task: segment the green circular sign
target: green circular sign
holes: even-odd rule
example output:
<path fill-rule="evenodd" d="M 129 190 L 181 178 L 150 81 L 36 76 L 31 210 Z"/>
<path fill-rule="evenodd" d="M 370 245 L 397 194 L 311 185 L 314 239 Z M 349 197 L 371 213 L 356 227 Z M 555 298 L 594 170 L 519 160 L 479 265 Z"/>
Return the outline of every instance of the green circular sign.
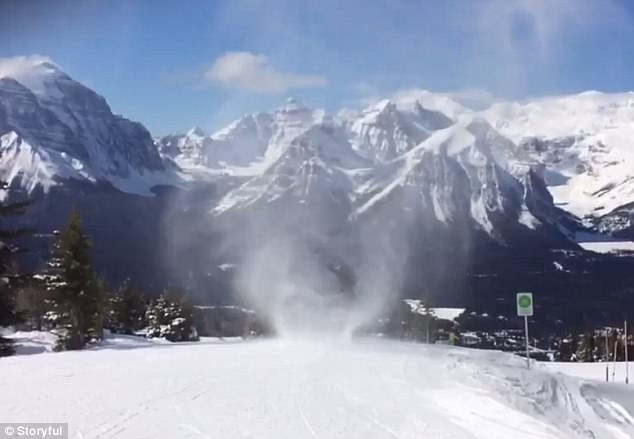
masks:
<path fill-rule="evenodd" d="M 527 295 L 523 295 L 518 298 L 518 305 L 522 308 L 528 308 L 531 306 L 532 302 L 531 297 Z"/>

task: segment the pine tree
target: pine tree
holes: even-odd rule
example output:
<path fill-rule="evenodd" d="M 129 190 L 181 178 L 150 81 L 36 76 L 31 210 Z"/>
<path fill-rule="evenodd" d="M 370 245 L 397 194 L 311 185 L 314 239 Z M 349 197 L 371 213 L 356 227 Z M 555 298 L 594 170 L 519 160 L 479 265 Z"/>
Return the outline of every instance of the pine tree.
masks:
<path fill-rule="evenodd" d="M 28 231 L 24 229 L 18 229 L 10 230 L 4 229 L 0 231 L 0 326 L 9 326 L 20 322 L 22 319 L 21 315 L 16 310 L 15 304 L 16 296 L 16 287 L 25 280 L 25 276 L 18 273 L 15 261 L 15 256 L 20 250 L 19 246 L 11 242 L 28 234 Z M 0 217 L 5 218 L 23 214 L 28 205 L 27 201 L 18 203 L 0 203 Z M 4 337 L 0 336 L 0 356 L 4 356 L 13 354 L 14 350 L 12 341 Z M 7 190 L 7 184 L 0 182 L 0 190 Z"/>
<path fill-rule="evenodd" d="M 35 329 L 38 331 L 42 331 L 44 327 L 44 319 L 46 308 L 46 291 L 40 279 L 37 274 L 30 279 L 26 279 L 24 285 L 20 287 L 17 293 L 16 302 L 17 307 L 23 314 L 25 321 L 31 329 Z"/>
<path fill-rule="evenodd" d="M 148 338 L 163 337 L 170 341 L 198 341 L 198 336 L 193 324 L 193 308 L 185 295 L 172 291 L 168 291 L 152 301 L 148 307 L 146 315 L 148 323 L 148 329 L 147 334 Z"/>
<path fill-rule="evenodd" d="M 94 299 L 93 308 L 89 316 L 89 327 L 87 328 L 88 332 L 92 339 L 97 340 L 102 340 L 104 337 L 104 324 L 108 302 L 108 292 L 105 280 L 99 278 L 96 282 L 94 293 Z"/>
<path fill-rule="evenodd" d="M 0 326 L 8 326 L 16 324 L 21 320 L 19 315 L 15 309 L 15 293 L 9 282 L 9 278 L 3 272 L 3 275 L 0 279 Z M 0 336 L 0 357 L 14 354 L 13 343 L 10 339 Z M 0 252 L 4 252 L 4 247 L 0 251 Z"/>
<path fill-rule="evenodd" d="M 585 362 L 591 362 L 595 360 L 593 356 L 595 347 L 595 342 L 593 333 L 586 333 L 582 336 L 576 355 L 578 361 Z"/>
<path fill-rule="evenodd" d="M 43 318 L 48 329 L 61 327 L 69 318 L 66 308 L 62 302 L 54 300 L 56 296 L 55 291 L 66 286 L 66 283 L 63 278 L 63 252 L 61 240 L 61 232 L 55 229 L 52 233 L 53 239 L 50 246 L 49 253 L 49 257 L 44 272 L 37 274 L 33 276 L 36 281 L 40 283 L 45 292 L 45 296 L 46 310 Z"/>
<path fill-rule="evenodd" d="M 136 288 L 127 279 L 119 288 L 115 293 L 109 296 L 108 301 L 108 309 L 106 321 L 106 326 L 113 332 L 117 333 L 132 334 L 146 326 L 146 319 L 147 303 L 140 291 Z"/>
<path fill-rule="evenodd" d="M 84 234 L 78 212 L 74 211 L 65 230 L 59 233 L 56 241 L 53 245 L 48 266 L 50 271 L 46 274 L 46 281 L 49 291 L 49 299 L 52 305 L 56 327 L 60 330 L 59 349 L 81 349 L 88 342 L 91 335 L 98 338 L 101 327 L 100 321 L 103 315 L 104 295 L 103 288 L 96 280 L 92 264 L 91 247 L 88 237 Z"/>
<path fill-rule="evenodd" d="M 417 341 L 422 341 L 427 343 L 434 342 L 437 337 L 434 327 L 435 317 L 432 310 L 425 304 L 425 300 L 421 300 L 415 307 L 410 315 L 409 324 L 411 333 L 410 336 Z"/>

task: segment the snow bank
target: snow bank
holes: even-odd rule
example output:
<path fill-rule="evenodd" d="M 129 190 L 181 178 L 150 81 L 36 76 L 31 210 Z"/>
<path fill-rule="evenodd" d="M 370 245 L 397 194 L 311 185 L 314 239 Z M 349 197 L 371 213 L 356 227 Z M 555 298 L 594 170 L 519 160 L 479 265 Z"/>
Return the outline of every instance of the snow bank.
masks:
<path fill-rule="evenodd" d="M 5 329 L 2 332 L 4 336 L 14 340 L 15 346 L 16 356 L 55 352 L 55 347 L 57 339 L 56 335 L 47 331 L 20 331 L 12 332 Z M 172 345 L 173 343 L 163 338 L 155 338 L 149 339 L 144 336 L 140 335 L 111 334 L 106 330 L 105 339 L 97 344 L 87 346 L 86 350 L 115 349 L 129 349 L 149 347 L 160 345 Z M 201 337 L 207 344 L 214 343 L 231 343 L 243 339 L 228 337 L 221 339 L 209 337 Z"/>

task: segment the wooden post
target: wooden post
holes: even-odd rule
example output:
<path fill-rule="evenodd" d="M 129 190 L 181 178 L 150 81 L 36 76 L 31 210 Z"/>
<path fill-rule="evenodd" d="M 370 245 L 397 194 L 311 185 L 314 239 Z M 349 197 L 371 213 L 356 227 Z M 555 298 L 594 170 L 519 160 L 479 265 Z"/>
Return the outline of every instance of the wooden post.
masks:
<path fill-rule="evenodd" d="M 612 376 L 612 381 L 614 381 L 615 377 L 616 363 L 617 359 L 617 355 L 618 339 L 619 341 L 618 333 L 616 337 L 615 336 L 614 351 L 613 365 Z"/>
<path fill-rule="evenodd" d="M 609 347 L 608 334 L 608 330 L 606 327 L 605 330 L 605 378 L 607 383 L 609 380 Z"/>
<path fill-rule="evenodd" d="M 625 383 L 629 385 L 629 375 L 628 354 L 628 339 L 627 318 L 624 322 L 624 345 L 625 373 Z"/>

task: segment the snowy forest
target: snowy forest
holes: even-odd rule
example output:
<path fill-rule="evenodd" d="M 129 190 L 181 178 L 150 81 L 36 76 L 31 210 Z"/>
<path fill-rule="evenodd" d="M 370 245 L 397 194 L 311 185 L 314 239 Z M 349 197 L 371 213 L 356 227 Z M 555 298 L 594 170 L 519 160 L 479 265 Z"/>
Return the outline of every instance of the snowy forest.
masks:
<path fill-rule="evenodd" d="M 77 211 L 72 211 L 65 229 L 52 231 L 52 239 L 49 258 L 41 272 L 29 273 L 22 271 L 16 262 L 16 257 L 23 249 L 16 242 L 24 239 L 31 231 L 24 229 L 4 229 L 0 231 L 1 246 L 0 251 L 1 286 L 0 291 L 0 326 L 10 326 L 41 331 L 49 331 L 57 337 L 56 350 L 76 350 L 100 342 L 104 337 L 104 331 L 123 334 L 142 334 L 149 338 L 160 337 L 170 341 L 196 341 L 198 337 L 192 321 L 192 306 L 183 292 L 169 290 L 153 295 L 148 295 L 127 281 L 113 289 L 95 275 L 92 260 L 92 250 L 90 240 L 83 231 L 80 217 Z M 16 203 L 3 203 L 0 207 L 0 217 L 22 215 L 29 206 L 28 202 Z M 13 353 L 13 341 L 6 337 L 0 337 L 0 355 L 6 356 Z"/>

